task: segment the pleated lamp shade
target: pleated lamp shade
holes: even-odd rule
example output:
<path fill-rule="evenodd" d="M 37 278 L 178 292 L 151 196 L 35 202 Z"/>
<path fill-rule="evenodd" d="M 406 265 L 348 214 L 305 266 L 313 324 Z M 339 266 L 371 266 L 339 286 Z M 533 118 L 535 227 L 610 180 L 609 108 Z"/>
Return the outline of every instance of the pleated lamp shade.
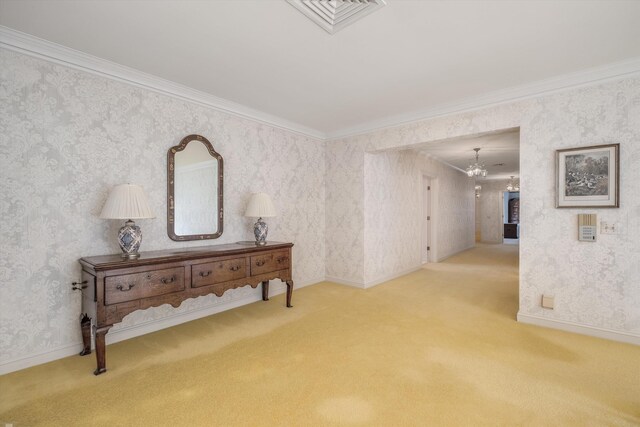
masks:
<path fill-rule="evenodd" d="M 100 214 L 100 218 L 107 219 L 140 219 L 155 218 L 141 186 L 129 184 L 122 184 L 114 187 L 111 192 Z"/>
<path fill-rule="evenodd" d="M 276 217 L 276 212 L 274 206 L 270 198 L 267 194 L 263 193 L 254 193 L 251 197 L 244 215 L 246 217 L 266 218 L 271 217 Z"/>

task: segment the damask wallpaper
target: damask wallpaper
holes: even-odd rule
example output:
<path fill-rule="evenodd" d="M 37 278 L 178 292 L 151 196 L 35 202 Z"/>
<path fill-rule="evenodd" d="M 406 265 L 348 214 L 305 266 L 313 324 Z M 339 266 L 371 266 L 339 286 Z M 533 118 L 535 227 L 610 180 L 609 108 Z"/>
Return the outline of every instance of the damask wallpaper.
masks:
<path fill-rule="evenodd" d="M 250 192 L 263 191 L 271 195 L 279 215 L 269 220 L 270 240 L 294 242 L 294 279 L 297 284 L 315 283 L 327 277 L 355 285 L 394 274 L 414 261 L 404 259 L 416 249 L 416 240 L 408 237 L 416 219 L 402 216 L 406 224 L 377 236 L 373 232 L 395 215 L 404 215 L 400 206 L 415 207 L 415 198 L 400 199 L 391 193 L 391 185 L 405 186 L 413 180 L 403 166 L 416 167 L 400 154 L 374 154 L 384 150 L 409 148 L 422 143 L 512 128 L 520 128 L 521 171 L 520 314 L 640 337 L 640 244 L 640 191 L 636 190 L 640 175 L 640 78 L 636 76 L 473 111 L 403 125 L 348 138 L 324 142 L 157 93 L 0 48 L 0 202 L 2 244 L 0 248 L 0 365 L 79 345 L 80 295 L 72 291 L 70 283 L 79 279 L 78 257 L 118 252 L 115 236 L 120 223 L 97 218 L 110 187 L 127 181 L 142 185 L 158 218 L 138 221 L 143 231 L 142 251 L 204 244 L 200 242 L 173 242 L 166 235 L 166 150 L 187 134 L 199 133 L 210 139 L 225 161 L 225 233 L 210 245 L 251 239 L 252 220 L 242 217 Z M 621 146 L 620 209 L 555 209 L 554 149 L 620 142 Z M 219 298 L 210 296 L 187 301 L 178 310 L 165 306 L 134 313 L 110 332 L 229 302 L 260 291 L 242 287 Z M 598 218 L 617 225 L 618 235 L 599 235 L 596 244 L 576 241 L 577 213 L 598 213 Z M 463 203 L 449 205 L 453 228 L 463 225 L 472 208 Z M 442 223 L 439 257 L 457 248 L 444 246 L 452 239 Z M 539 306 L 542 293 L 555 295 L 556 309 L 546 311 Z M 450 181 L 450 192 L 466 192 L 466 186 Z M 389 200 L 381 213 L 373 212 L 374 206 Z M 380 165 L 390 182 L 373 172 Z M 393 250 L 383 253 L 380 244 L 388 243 Z M 440 178 L 442 187 L 450 178 Z"/>
<path fill-rule="evenodd" d="M 640 290 L 638 286 L 640 249 L 640 192 L 636 189 L 640 178 L 640 91 L 640 78 L 636 76 L 556 93 L 475 111 L 435 118 L 333 141 L 327 145 L 327 177 L 335 172 L 357 178 L 346 187 L 338 180 L 326 180 L 327 204 L 326 209 L 327 224 L 337 223 L 342 218 L 355 218 L 347 228 L 327 227 L 327 270 L 337 275 L 348 272 L 348 280 L 363 282 L 365 278 L 365 254 L 377 252 L 376 242 L 361 238 L 366 231 L 366 196 L 378 182 L 366 180 L 365 153 L 389 149 L 401 149 L 427 142 L 514 128 L 520 128 L 521 187 L 520 222 L 520 314 L 557 322 L 621 334 L 640 340 Z M 556 209 L 554 204 L 555 184 L 555 149 L 602 144 L 621 143 L 620 209 Z M 597 243 L 577 242 L 577 213 L 596 212 L 599 219 L 619 225 L 620 232 L 614 235 L 599 235 Z M 542 309 L 540 302 L 542 293 L 555 295 L 555 310 Z M 332 256 L 334 251 L 358 256 Z M 402 256 L 403 251 L 396 251 L 389 256 Z"/>
<path fill-rule="evenodd" d="M 475 226 L 474 222 L 475 208 L 475 184 L 467 175 L 448 166 L 432 158 L 423 155 L 416 158 L 418 173 L 431 177 L 431 184 L 434 189 L 432 196 L 432 207 L 437 208 L 434 214 L 433 226 L 436 239 L 436 247 L 434 253 L 436 262 L 474 246 L 475 242 Z"/>
<path fill-rule="evenodd" d="M 328 280 L 337 280 L 361 286 L 364 282 L 364 193 L 364 154 L 358 144 L 343 144 L 339 142 L 328 141 L 327 146 L 331 148 L 326 151 L 326 189 L 331 191 L 326 191 L 325 217 L 326 243 L 326 275 Z"/>
<path fill-rule="evenodd" d="M 115 239 L 121 221 L 99 219 L 98 215 L 110 189 L 115 185 L 128 182 L 142 185 L 156 215 L 156 219 L 136 221 L 143 231 L 142 251 L 233 242 L 252 239 L 252 219 L 242 217 L 251 192 L 268 192 L 277 207 L 278 217 L 268 219 L 270 241 L 293 241 L 294 280 L 298 286 L 323 280 L 325 275 L 324 251 L 325 163 L 323 142 L 115 81 L 2 49 L 0 53 L 0 205 L 2 242 L 0 249 L 0 365 L 19 359 L 77 346 L 81 339 L 78 321 L 81 304 L 80 294 L 71 290 L 70 283 L 80 278 L 79 257 L 120 252 Z M 166 152 L 185 136 L 193 133 L 202 134 L 210 140 L 225 162 L 224 207 L 225 211 L 224 234 L 219 240 L 174 243 L 168 238 L 166 228 Z M 130 314 L 112 331 L 220 304 L 254 293 L 258 299 L 259 290 L 246 287 L 226 293 L 221 299 L 212 295 L 186 301 L 178 310 L 164 306 Z"/>
<path fill-rule="evenodd" d="M 464 174 L 432 158 L 421 155 L 412 150 L 365 153 L 365 253 L 364 284 L 376 282 L 385 277 L 396 275 L 421 266 L 422 214 L 423 203 L 422 180 L 423 174 L 432 179 L 432 231 L 435 235 L 437 253 L 431 253 L 440 260 L 474 245 L 474 183 Z"/>

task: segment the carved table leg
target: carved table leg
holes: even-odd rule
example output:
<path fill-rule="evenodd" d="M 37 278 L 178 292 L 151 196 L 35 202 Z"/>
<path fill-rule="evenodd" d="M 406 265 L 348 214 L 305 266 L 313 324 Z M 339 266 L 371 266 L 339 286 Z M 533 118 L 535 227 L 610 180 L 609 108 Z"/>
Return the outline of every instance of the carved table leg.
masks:
<path fill-rule="evenodd" d="M 291 302 L 292 293 L 294 284 L 292 280 L 287 280 L 286 283 L 287 287 L 286 300 L 286 306 L 288 307 L 292 307 Z"/>
<path fill-rule="evenodd" d="M 266 281 L 262 281 L 262 300 L 264 301 L 268 301 L 269 299 L 268 295 L 269 293 L 269 282 L 267 279 Z"/>
<path fill-rule="evenodd" d="M 106 350 L 105 337 L 106 334 L 113 325 L 109 325 L 104 327 L 98 328 L 95 329 L 95 343 L 96 353 L 97 367 L 95 371 L 94 370 L 94 375 L 98 375 L 106 372 L 106 361 L 105 354 Z"/>
<path fill-rule="evenodd" d="M 81 356 L 91 354 L 91 319 L 86 313 L 82 315 L 80 321 L 82 334 L 83 344 L 83 350 L 78 354 Z"/>

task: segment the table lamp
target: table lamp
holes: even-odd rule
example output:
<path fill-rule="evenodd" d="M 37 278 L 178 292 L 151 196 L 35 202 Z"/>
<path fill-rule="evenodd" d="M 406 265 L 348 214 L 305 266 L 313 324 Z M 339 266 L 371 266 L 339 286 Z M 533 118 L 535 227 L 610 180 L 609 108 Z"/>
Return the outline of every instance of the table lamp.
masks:
<path fill-rule="evenodd" d="M 266 239 L 268 231 L 268 226 L 261 218 L 276 217 L 276 212 L 274 206 L 269 196 L 264 193 L 256 193 L 251 195 L 244 217 L 257 217 L 258 219 L 254 226 L 254 233 L 256 240 L 256 244 L 261 246 L 266 244 Z"/>
<path fill-rule="evenodd" d="M 135 225 L 134 219 L 146 219 L 155 217 L 149 206 L 147 199 L 141 186 L 129 184 L 122 184 L 116 186 L 112 189 L 100 215 L 101 219 L 122 219 L 126 220 L 125 225 L 119 230 L 118 237 L 118 242 L 123 252 L 122 258 L 133 259 L 137 259 L 140 255 L 138 252 L 142 238 L 141 228 Z"/>

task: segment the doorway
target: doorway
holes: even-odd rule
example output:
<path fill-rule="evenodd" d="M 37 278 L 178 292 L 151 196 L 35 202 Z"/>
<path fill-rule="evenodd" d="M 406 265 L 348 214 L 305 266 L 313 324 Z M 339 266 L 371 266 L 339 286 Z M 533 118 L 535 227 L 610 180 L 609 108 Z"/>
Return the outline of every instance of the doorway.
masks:
<path fill-rule="evenodd" d="M 519 191 L 505 191 L 503 194 L 502 208 L 503 228 L 503 244 L 519 244 L 519 211 L 520 195 Z"/>

